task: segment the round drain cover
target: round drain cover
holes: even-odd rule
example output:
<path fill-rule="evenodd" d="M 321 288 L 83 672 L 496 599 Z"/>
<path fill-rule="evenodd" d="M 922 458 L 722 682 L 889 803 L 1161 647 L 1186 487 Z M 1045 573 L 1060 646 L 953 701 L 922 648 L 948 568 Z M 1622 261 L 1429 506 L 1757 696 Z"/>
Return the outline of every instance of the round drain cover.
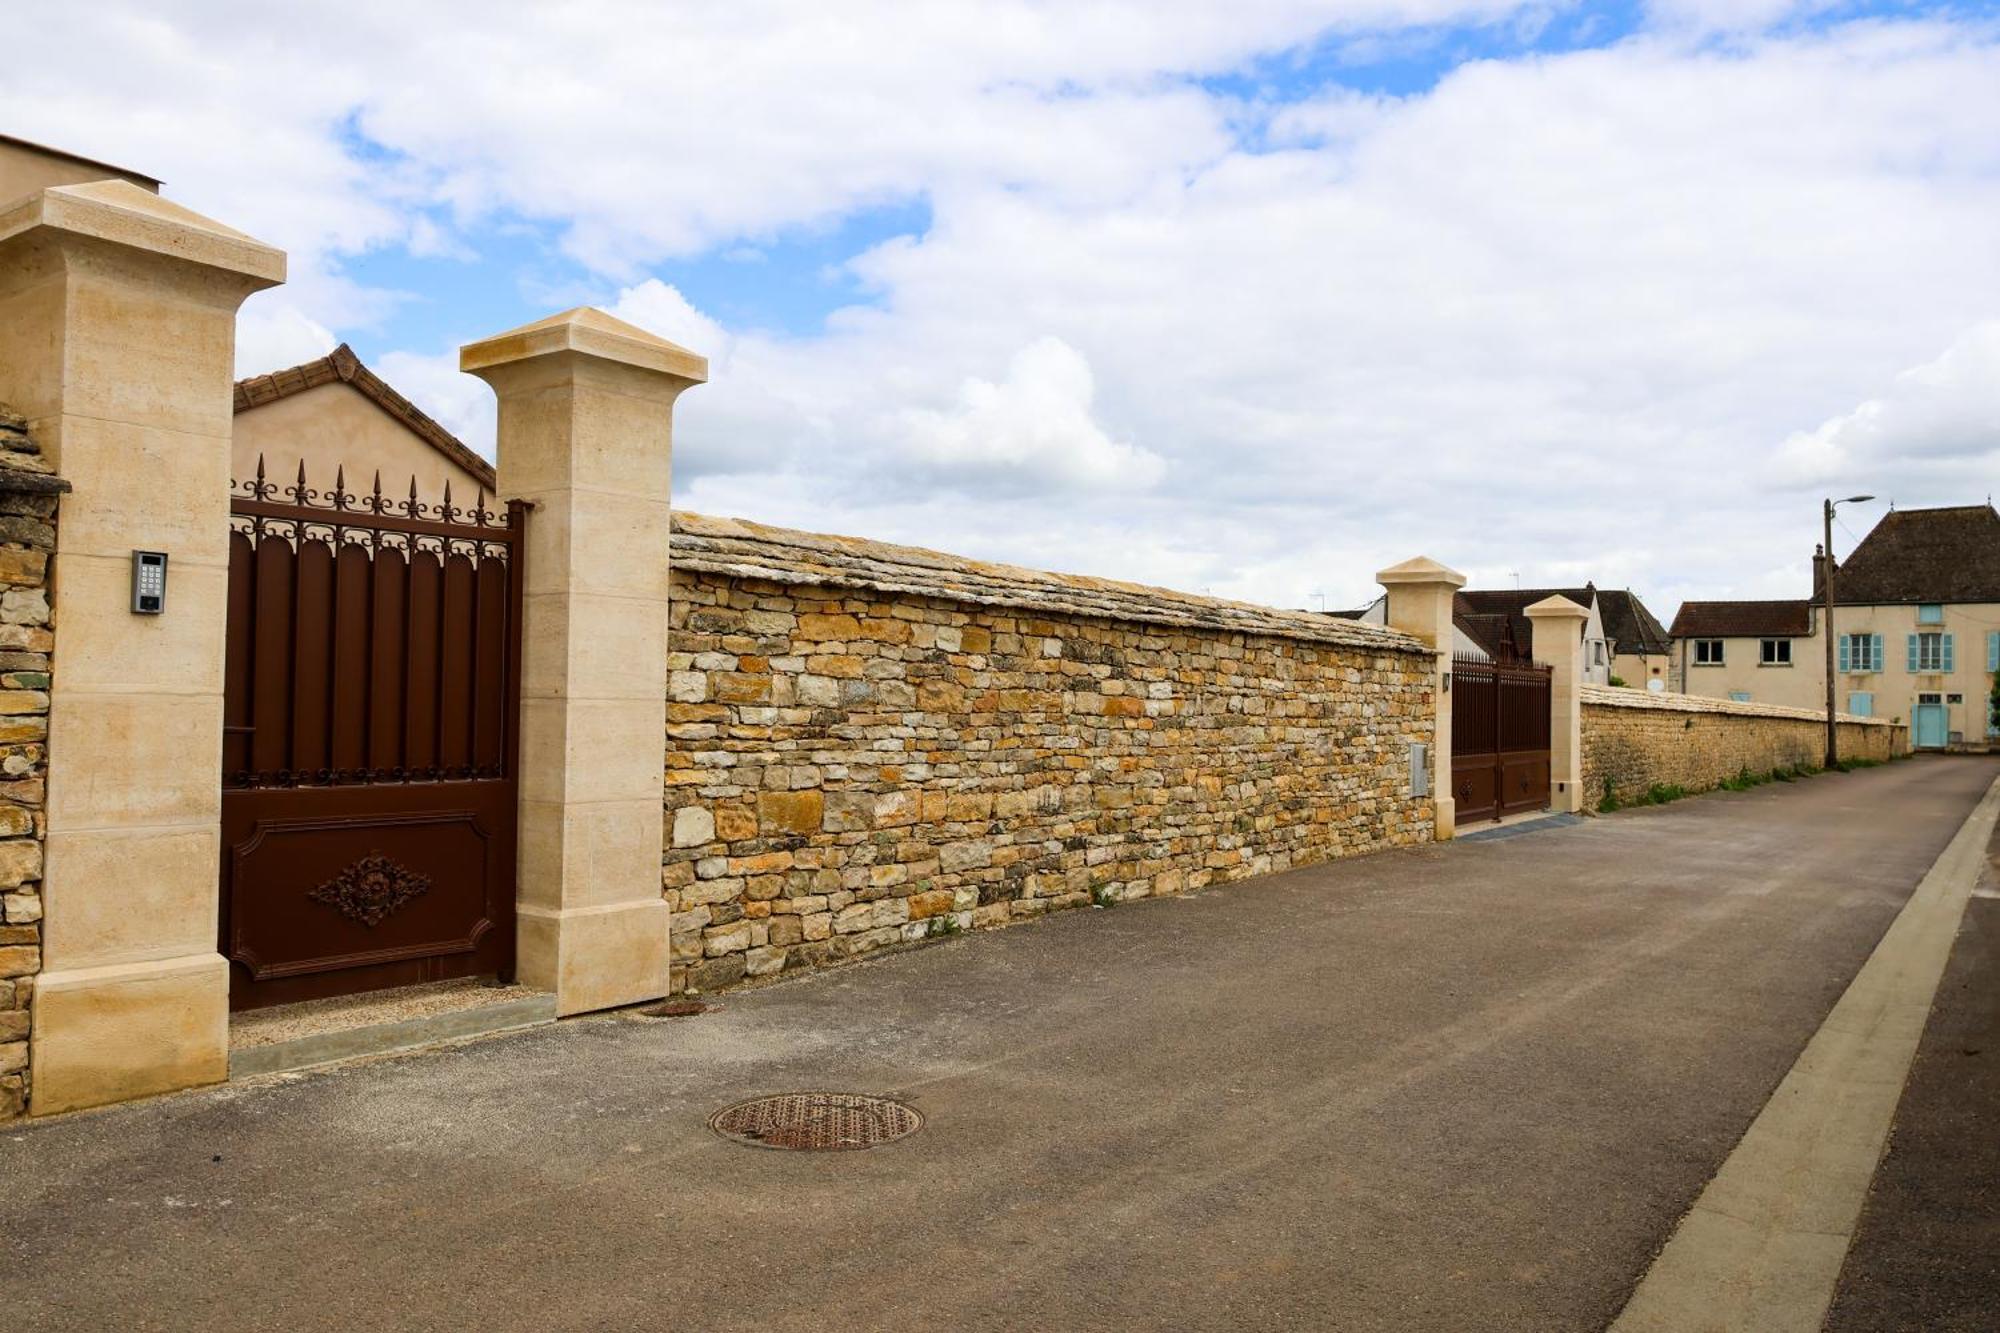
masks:
<path fill-rule="evenodd" d="M 764 1148 L 817 1151 L 865 1149 L 904 1137 L 920 1129 L 924 1120 L 916 1110 L 896 1101 L 858 1094 L 814 1092 L 785 1094 L 746 1101 L 713 1114 L 708 1123 L 715 1132 L 734 1141 Z"/>

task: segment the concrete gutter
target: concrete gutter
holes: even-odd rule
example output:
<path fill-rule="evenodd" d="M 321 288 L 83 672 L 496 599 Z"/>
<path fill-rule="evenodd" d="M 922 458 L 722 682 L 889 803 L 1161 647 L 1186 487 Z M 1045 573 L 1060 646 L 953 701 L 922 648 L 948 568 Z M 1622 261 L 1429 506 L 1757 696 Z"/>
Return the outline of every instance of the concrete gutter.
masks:
<path fill-rule="evenodd" d="M 1610 1333 L 1816 1333 L 1822 1326 L 1967 901 L 1977 882 L 2000 811 L 2000 781 L 1996 781 L 1942 853 L 1781 1084 L 1655 1260 Z"/>

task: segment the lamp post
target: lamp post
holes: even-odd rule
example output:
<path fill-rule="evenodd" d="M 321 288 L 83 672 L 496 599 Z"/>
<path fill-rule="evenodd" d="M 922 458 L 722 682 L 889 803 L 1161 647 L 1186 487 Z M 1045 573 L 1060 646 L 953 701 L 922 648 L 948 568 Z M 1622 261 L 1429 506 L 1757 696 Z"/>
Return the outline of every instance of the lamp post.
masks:
<path fill-rule="evenodd" d="M 1838 762 L 1836 715 L 1836 655 L 1834 621 L 1834 564 L 1831 535 L 1835 509 L 1839 504 L 1867 502 L 1875 498 L 1871 495 L 1859 495 L 1838 500 L 1825 499 L 1823 511 L 1824 542 L 1822 546 L 1821 575 L 1822 579 L 1823 635 L 1825 642 L 1826 713 L 1825 726 L 1824 768 L 1832 770 Z"/>

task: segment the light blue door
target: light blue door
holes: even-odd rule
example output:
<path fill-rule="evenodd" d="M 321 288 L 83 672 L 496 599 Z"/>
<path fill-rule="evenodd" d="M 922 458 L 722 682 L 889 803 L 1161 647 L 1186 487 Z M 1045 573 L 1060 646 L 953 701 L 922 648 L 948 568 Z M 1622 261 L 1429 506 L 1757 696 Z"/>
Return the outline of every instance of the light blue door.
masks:
<path fill-rule="evenodd" d="M 1913 745 L 1920 748 L 1942 747 L 1947 743 L 1948 735 L 1946 711 L 1944 705 L 1926 703 L 1915 706 Z"/>

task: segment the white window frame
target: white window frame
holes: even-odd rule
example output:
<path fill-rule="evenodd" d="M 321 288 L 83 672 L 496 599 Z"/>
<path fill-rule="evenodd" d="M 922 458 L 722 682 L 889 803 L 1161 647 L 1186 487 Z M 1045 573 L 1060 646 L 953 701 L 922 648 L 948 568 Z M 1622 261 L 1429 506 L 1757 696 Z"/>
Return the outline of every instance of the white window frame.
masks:
<path fill-rule="evenodd" d="M 1759 665 L 1766 667 L 1792 667 L 1792 640 L 1788 638 L 1761 638 L 1760 643 L 1760 652 Z"/>
<path fill-rule="evenodd" d="M 1698 638 L 1692 640 L 1694 651 L 1693 665 L 1718 667 L 1725 665 L 1725 655 L 1724 640 L 1720 638 Z"/>
<path fill-rule="evenodd" d="M 1944 669 L 1944 634 L 1940 631 L 1924 631 L 1917 634 L 1917 672 L 1928 674 L 1941 673 Z"/>

